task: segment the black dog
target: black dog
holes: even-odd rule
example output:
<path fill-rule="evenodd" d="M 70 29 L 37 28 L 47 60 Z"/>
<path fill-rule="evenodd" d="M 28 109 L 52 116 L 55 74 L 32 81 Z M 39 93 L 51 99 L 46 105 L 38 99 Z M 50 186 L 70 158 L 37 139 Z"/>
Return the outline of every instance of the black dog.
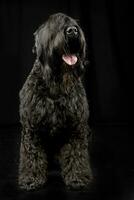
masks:
<path fill-rule="evenodd" d="M 39 28 L 35 33 L 35 50 L 37 57 L 33 67 L 23 87 L 20 92 L 20 118 L 22 126 L 22 131 L 20 153 L 19 176 L 19 186 L 23 189 L 34 189 L 45 184 L 47 180 L 48 162 L 48 149 L 54 153 L 60 164 L 62 177 L 66 185 L 75 188 L 86 186 L 91 181 L 92 175 L 89 162 L 88 147 L 88 138 L 89 130 L 88 123 L 89 111 L 86 94 L 81 79 L 84 69 L 86 45 L 84 34 L 80 27 L 75 20 L 61 13 L 50 16 L 47 22 L 41 26 Z M 42 126 L 44 131 L 44 132 L 39 131 Z"/>

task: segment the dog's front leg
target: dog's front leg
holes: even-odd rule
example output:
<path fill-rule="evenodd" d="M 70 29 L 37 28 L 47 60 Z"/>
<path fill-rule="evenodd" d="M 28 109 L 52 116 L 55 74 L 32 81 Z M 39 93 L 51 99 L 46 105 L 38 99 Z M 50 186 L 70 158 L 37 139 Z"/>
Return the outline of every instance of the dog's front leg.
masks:
<path fill-rule="evenodd" d="M 20 188 L 28 190 L 35 189 L 44 185 L 47 179 L 47 158 L 46 154 L 44 150 L 40 144 L 37 137 L 31 130 L 27 130 L 23 128 L 21 138 L 20 156 L 19 171 L 19 175 L 18 180 Z"/>
<path fill-rule="evenodd" d="M 73 136 L 72 137 L 68 144 L 65 144 L 61 150 L 60 154 L 59 159 L 61 165 L 62 175 L 66 185 L 73 188 L 79 189 L 79 188 L 88 186 L 88 185 L 92 180 L 92 173 L 89 160 L 88 147 L 87 131 L 86 128 L 85 128 L 84 132 L 79 134 L 79 133 Z"/>

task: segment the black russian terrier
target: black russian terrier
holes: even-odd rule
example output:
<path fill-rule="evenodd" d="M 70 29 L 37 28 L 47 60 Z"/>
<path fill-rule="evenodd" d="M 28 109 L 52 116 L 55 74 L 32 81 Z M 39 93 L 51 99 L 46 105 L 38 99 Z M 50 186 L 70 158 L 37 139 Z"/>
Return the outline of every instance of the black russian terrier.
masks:
<path fill-rule="evenodd" d="M 89 125 L 88 127 L 89 109 L 85 89 L 84 89 L 81 78 L 85 68 L 84 64 L 86 56 L 86 43 L 83 31 L 75 20 L 64 14 L 58 13 L 50 16 L 46 23 L 40 26 L 34 34 L 35 36 L 35 44 L 34 51 L 37 56 L 33 67 L 20 92 L 20 118 L 22 129 L 20 152 L 19 174 L 18 181 L 20 188 L 28 190 L 35 189 L 44 185 L 47 181 L 48 167 L 48 158 L 49 152 L 53 151 L 54 156 L 59 162 L 61 170 L 61 174 L 65 183 L 69 187 L 78 188 L 87 186 L 92 181 L 92 173 L 89 160 L 88 145 Z M 39 130 L 43 127 L 43 131 Z"/>

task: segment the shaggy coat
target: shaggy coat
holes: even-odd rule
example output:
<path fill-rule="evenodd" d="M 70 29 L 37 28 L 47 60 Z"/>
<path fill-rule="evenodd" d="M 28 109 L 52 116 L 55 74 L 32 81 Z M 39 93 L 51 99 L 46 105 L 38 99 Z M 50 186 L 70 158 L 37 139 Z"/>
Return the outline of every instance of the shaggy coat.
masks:
<path fill-rule="evenodd" d="M 35 189 L 44 185 L 47 181 L 48 169 L 48 158 L 52 151 L 54 156 L 59 162 L 63 179 L 67 186 L 77 188 L 87 186 L 91 180 L 92 176 L 88 152 L 88 141 L 89 129 L 88 125 L 89 109 L 86 94 L 82 82 L 81 77 L 85 68 L 84 64 L 86 56 L 86 44 L 83 32 L 77 22 L 73 19 L 61 13 L 58 13 L 50 16 L 46 23 L 39 27 L 35 34 L 35 46 L 33 50 L 37 56 L 33 67 L 20 92 L 20 120 L 22 127 L 20 151 L 19 176 L 18 181 L 20 188 L 28 190 Z"/>

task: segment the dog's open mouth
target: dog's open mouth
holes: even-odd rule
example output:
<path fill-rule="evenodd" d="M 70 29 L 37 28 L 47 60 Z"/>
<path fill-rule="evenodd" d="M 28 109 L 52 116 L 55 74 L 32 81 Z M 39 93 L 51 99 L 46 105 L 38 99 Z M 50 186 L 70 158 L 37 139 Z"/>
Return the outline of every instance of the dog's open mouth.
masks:
<path fill-rule="evenodd" d="M 62 55 L 62 58 L 65 63 L 70 66 L 72 66 L 76 64 L 78 59 L 76 55 Z"/>

